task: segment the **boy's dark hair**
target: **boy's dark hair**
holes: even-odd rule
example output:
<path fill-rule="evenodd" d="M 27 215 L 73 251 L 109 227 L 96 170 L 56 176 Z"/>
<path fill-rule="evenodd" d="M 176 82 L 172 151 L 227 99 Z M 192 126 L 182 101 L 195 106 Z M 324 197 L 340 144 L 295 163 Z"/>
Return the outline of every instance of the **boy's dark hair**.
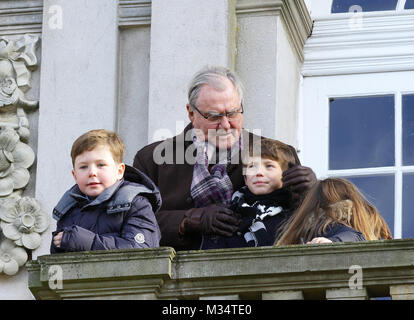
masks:
<path fill-rule="evenodd" d="M 74 167 L 76 157 L 86 151 L 90 151 L 94 149 L 99 146 L 107 146 L 109 149 L 115 162 L 118 163 L 122 163 L 124 155 L 125 146 L 117 133 L 110 131 L 102 129 L 98 129 L 96 130 L 92 130 L 85 133 L 76 139 L 72 146 L 71 153 L 72 163 Z"/>
<path fill-rule="evenodd" d="M 289 167 L 289 162 L 296 163 L 296 159 L 291 147 L 284 143 L 280 141 L 267 138 L 264 138 L 249 145 L 249 157 L 259 157 L 276 161 L 280 166 L 283 171 L 287 170 Z"/>

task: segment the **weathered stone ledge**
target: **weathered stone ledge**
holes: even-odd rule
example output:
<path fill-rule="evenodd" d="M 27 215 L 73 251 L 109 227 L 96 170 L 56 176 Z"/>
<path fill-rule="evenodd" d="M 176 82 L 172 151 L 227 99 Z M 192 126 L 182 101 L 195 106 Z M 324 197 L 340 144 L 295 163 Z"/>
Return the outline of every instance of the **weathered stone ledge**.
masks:
<path fill-rule="evenodd" d="M 409 299 L 414 297 L 414 240 L 401 240 L 394 240 L 325 245 L 305 245 L 197 251 L 183 251 L 175 252 L 173 248 L 141 249 L 83 252 L 40 256 L 37 260 L 28 262 L 27 266 L 29 273 L 29 287 L 36 299 L 207 299 L 212 297 L 218 299 L 363 299 L 390 296 L 394 299 Z M 48 273 L 60 267 L 62 277 L 61 288 L 56 287 L 59 274 Z"/>

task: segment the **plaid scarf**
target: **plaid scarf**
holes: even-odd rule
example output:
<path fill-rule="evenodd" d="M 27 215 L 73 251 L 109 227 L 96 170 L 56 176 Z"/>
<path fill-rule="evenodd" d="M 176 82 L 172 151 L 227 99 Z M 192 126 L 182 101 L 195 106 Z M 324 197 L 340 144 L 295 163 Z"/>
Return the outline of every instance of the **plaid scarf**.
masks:
<path fill-rule="evenodd" d="M 196 161 L 194 165 L 193 176 L 191 187 L 191 196 L 193 199 L 196 207 L 204 207 L 213 204 L 221 204 L 226 206 L 230 206 L 231 199 L 233 192 L 233 185 L 227 173 L 227 164 L 230 163 L 231 157 L 235 150 L 226 151 L 226 159 L 220 160 L 218 156 L 220 154 L 216 154 L 218 161 L 211 169 L 209 173 L 208 167 L 209 163 L 208 153 L 215 154 L 215 146 L 211 145 L 208 141 L 198 141 L 194 133 L 193 135 L 193 142 L 195 145 L 197 150 Z M 238 148 L 230 148 L 233 149 L 240 149 L 241 139 L 239 139 L 239 143 L 234 145 Z"/>

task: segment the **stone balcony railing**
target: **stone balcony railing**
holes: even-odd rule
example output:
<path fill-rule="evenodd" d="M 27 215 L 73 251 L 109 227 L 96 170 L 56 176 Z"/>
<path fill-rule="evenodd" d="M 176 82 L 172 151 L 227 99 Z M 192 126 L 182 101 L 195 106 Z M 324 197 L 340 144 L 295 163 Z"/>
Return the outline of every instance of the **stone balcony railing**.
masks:
<path fill-rule="evenodd" d="M 41 256 L 27 263 L 29 275 L 29 288 L 36 299 L 290 299 L 368 299 L 374 297 L 390 297 L 394 299 L 414 299 L 414 239 L 394 240 L 325 245 L 297 245 L 291 246 L 175 252 L 172 248 L 140 249 L 82 252 Z"/>

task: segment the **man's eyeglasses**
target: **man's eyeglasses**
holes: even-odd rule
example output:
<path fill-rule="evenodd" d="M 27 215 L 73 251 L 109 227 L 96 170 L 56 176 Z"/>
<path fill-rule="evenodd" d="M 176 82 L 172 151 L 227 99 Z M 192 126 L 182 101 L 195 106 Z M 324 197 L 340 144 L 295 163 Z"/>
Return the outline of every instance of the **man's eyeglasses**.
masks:
<path fill-rule="evenodd" d="M 225 117 L 227 118 L 229 122 L 233 122 L 239 119 L 239 115 L 244 113 L 243 104 L 241 104 L 241 111 L 240 108 L 236 111 L 232 111 L 223 113 L 224 114 L 218 113 L 211 113 L 211 112 L 204 114 L 196 107 L 194 106 L 190 106 L 199 113 L 203 118 L 207 120 L 211 123 L 213 124 L 217 124 L 221 122 L 224 116 Z"/>

